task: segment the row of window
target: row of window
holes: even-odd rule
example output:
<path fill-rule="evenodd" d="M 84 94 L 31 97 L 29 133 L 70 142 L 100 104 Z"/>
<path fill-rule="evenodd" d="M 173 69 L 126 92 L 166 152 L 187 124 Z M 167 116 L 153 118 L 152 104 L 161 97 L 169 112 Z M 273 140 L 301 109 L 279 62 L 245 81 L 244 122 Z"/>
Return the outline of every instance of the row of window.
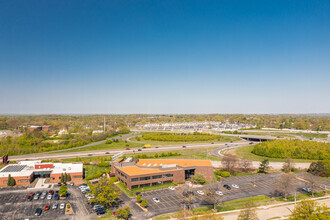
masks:
<path fill-rule="evenodd" d="M 131 188 L 133 189 L 136 188 L 146 187 L 150 186 L 150 184 L 150 183 L 145 183 L 147 184 L 134 185 L 133 184 Z M 162 182 L 157 182 L 151 183 L 152 187 L 153 186 L 162 184 L 171 183 L 172 181 L 173 180 L 170 180 Z"/>
<path fill-rule="evenodd" d="M 163 178 L 173 177 L 173 174 L 166 174 L 162 175 L 158 175 L 150 177 L 151 176 L 146 177 L 134 178 L 131 179 L 131 182 L 144 181 L 152 179 L 150 178 L 154 179 L 158 179 Z"/>

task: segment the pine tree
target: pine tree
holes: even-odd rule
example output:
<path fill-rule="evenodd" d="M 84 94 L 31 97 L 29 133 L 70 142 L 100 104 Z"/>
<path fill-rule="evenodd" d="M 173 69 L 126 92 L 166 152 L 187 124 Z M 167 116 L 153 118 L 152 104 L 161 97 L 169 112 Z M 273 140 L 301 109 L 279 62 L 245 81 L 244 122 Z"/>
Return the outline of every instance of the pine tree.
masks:
<path fill-rule="evenodd" d="M 71 175 L 69 173 L 67 176 L 67 180 L 68 182 L 72 180 L 71 177 Z"/>
<path fill-rule="evenodd" d="M 62 172 L 61 177 L 61 182 L 64 183 L 65 182 L 65 178 Z"/>
<path fill-rule="evenodd" d="M 64 178 L 64 182 L 67 182 L 68 181 L 68 177 L 67 173 L 65 173 Z"/>
<path fill-rule="evenodd" d="M 11 174 L 9 174 L 7 184 L 7 186 L 15 186 L 16 184 L 15 180 L 12 176 L 11 178 Z"/>

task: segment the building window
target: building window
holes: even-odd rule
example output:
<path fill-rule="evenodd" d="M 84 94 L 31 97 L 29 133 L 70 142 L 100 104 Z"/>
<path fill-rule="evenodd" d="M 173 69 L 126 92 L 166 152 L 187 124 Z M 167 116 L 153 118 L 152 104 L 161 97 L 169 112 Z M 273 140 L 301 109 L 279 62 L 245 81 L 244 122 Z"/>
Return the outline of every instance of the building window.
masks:
<path fill-rule="evenodd" d="M 158 175 L 156 176 L 152 176 L 152 179 L 157 179 L 162 178 L 162 175 Z"/>
<path fill-rule="evenodd" d="M 138 178 L 133 178 L 132 177 L 131 182 L 136 182 L 140 179 Z"/>
<path fill-rule="evenodd" d="M 172 183 L 172 180 L 167 180 L 169 181 L 164 181 L 163 184 L 170 183 Z"/>
<path fill-rule="evenodd" d="M 173 174 L 165 174 L 164 173 L 163 178 L 173 177 Z"/>
<path fill-rule="evenodd" d="M 82 176 L 72 176 L 72 178 L 82 178 Z"/>
<path fill-rule="evenodd" d="M 135 189 L 133 188 L 138 188 L 138 185 L 134 185 L 130 188 Z"/>
<path fill-rule="evenodd" d="M 150 186 L 149 182 L 148 184 L 141 184 L 140 187 L 145 187 Z"/>
<path fill-rule="evenodd" d="M 159 182 L 155 182 L 151 184 L 153 185 L 151 186 L 160 185 L 163 183 Z"/>
<path fill-rule="evenodd" d="M 18 180 L 18 182 L 29 182 L 29 180 Z"/>
<path fill-rule="evenodd" d="M 141 176 L 140 181 L 150 180 L 150 176 L 148 177 L 142 177 Z"/>
<path fill-rule="evenodd" d="M 9 182 L 7 181 L 3 181 L 4 184 L 7 184 Z"/>

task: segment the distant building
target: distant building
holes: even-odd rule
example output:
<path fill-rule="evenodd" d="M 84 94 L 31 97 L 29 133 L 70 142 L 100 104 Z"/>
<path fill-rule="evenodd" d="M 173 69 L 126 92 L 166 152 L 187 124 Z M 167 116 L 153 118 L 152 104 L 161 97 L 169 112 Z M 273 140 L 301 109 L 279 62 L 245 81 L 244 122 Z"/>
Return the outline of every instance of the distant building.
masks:
<path fill-rule="evenodd" d="M 105 132 L 102 130 L 93 130 L 92 134 L 97 134 Z"/>
<path fill-rule="evenodd" d="M 118 159 L 114 162 L 111 163 L 111 175 L 115 176 L 126 185 L 129 190 L 133 189 L 147 186 L 151 186 L 168 183 L 175 182 L 183 182 L 190 179 L 190 177 L 198 173 L 205 176 L 206 180 L 210 181 L 214 179 L 213 172 L 213 167 L 210 160 L 197 160 L 175 159 L 135 159 L 129 158 L 127 159 Z"/>
<path fill-rule="evenodd" d="M 0 169 L 0 187 L 7 186 L 8 179 L 9 173 L 15 180 L 17 185 L 22 185 L 20 186 L 28 185 L 32 182 L 37 178 L 49 178 L 51 183 L 56 183 L 61 181 L 61 173 L 66 174 L 64 173 L 70 174 L 71 178 L 71 182 L 79 183 L 83 182 L 83 163 L 72 164 L 74 163 L 41 163 L 41 159 L 36 161 L 22 161 L 17 164 L 10 164 Z"/>
<path fill-rule="evenodd" d="M 68 134 L 68 132 L 66 128 L 62 128 L 64 129 L 60 129 L 60 131 L 58 133 L 59 137 L 60 136 Z"/>
<path fill-rule="evenodd" d="M 32 126 L 34 125 L 30 126 L 29 125 L 28 130 L 31 132 L 35 130 L 42 131 L 48 131 L 49 130 L 49 126 Z"/>

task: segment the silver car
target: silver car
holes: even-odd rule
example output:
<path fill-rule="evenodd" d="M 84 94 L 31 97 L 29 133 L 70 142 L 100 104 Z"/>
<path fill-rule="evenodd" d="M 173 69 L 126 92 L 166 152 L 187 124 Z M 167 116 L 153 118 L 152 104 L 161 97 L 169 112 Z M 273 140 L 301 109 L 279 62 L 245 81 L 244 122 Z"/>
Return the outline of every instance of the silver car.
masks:
<path fill-rule="evenodd" d="M 52 209 L 57 209 L 58 205 L 57 203 L 54 203 L 52 207 Z"/>

